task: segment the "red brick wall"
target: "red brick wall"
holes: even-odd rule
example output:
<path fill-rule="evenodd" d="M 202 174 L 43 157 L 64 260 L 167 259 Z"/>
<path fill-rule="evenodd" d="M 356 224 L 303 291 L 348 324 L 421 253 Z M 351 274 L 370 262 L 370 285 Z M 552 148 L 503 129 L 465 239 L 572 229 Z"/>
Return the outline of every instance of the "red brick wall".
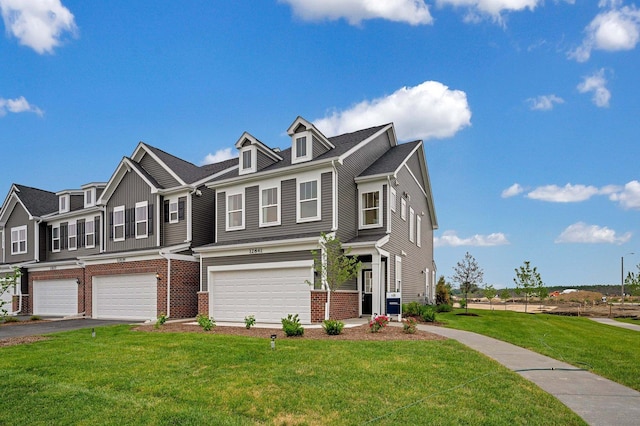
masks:
<path fill-rule="evenodd" d="M 209 315 L 209 293 L 207 292 L 198 292 L 197 297 L 198 295 L 198 314 Z"/>
<path fill-rule="evenodd" d="M 30 272 L 28 275 L 28 283 L 29 295 L 33 295 L 33 281 L 54 280 L 71 279 L 79 281 L 78 290 L 78 313 L 83 313 L 86 309 L 84 268 L 74 268 L 72 269 L 59 269 L 46 271 Z M 33 313 L 33 298 L 23 296 L 23 314 L 29 314 Z"/>
<path fill-rule="evenodd" d="M 27 308 L 29 305 L 29 299 L 30 299 L 29 295 L 22 294 L 22 309 L 20 313 L 21 314 L 29 314 L 32 312 L 27 312 Z M 18 310 L 20 304 L 19 301 L 20 296 L 18 295 L 14 295 L 12 301 L 12 309 L 14 312 Z"/>
<path fill-rule="evenodd" d="M 330 309 L 330 318 L 339 320 L 359 317 L 359 292 L 336 291 L 331 294 Z M 325 306 L 327 298 L 327 292 L 323 291 L 311 291 L 311 322 L 320 322 L 324 320 L 325 310 Z"/>
<path fill-rule="evenodd" d="M 191 318 L 196 316 L 199 311 L 199 299 L 198 295 L 199 287 L 199 275 L 200 267 L 199 262 L 194 262 L 178 260 L 171 260 L 171 294 L 170 303 L 171 307 L 170 314 L 171 318 Z"/>

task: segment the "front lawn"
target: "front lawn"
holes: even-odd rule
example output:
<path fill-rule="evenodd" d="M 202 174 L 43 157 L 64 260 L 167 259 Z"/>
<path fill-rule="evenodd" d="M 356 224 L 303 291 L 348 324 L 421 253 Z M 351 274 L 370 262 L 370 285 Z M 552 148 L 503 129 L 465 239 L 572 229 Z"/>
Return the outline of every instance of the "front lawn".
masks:
<path fill-rule="evenodd" d="M 0 348 L 0 424 L 25 425 L 76 424 L 232 425 L 249 424 L 405 424 L 585 424 L 579 418 L 558 401 L 518 375 L 454 341 L 348 341 L 277 339 L 275 352 L 271 350 L 268 339 L 206 334 L 145 333 L 130 331 L 128 326 L 97 328 L 97 336 L 92 339 L 90 330 L 81 330 L 54 335 L 49 341 Z"/>
<path fill-rule="evenodd" d="M 619 383 L 640 391 L 640 332 L 598 323 L 587 318 L 540 314 L 529 314 L 497 310 L 470 310 L 468 311 L 479 316 L 470 316 L 458 315 L 462 310 L 439 314 L 437 319 L 446 323 L 448 327 L 475 332 L 514 344 L 588 370 Z"/>

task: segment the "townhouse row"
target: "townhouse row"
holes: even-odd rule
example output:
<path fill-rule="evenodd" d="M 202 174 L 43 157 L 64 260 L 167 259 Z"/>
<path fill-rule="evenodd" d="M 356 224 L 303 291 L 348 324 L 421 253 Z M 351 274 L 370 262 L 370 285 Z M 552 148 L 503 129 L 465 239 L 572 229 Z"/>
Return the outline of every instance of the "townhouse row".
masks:
<path fill-rule="evenodd" d="M 392 123 L 327 138 L 311 123 L 299 116 L 287 130 L 292 145 L 286 149 L 270 148 L 246 131 L 236 142 L 237 158 L 200 167 L 145 143 L 139 143 L 130 157 L 123 157 L 108 182 L 91 182 L 77 189 L 54 192 L 13 184 L 0 210 L 0 276 L 19 267 L 21 274 L 19 285 L 2 295 L 11 313 L 115 319 L 151 320 L 162 314 L 175 318 L 188 318 L 202 312 L 220 321 L 241 322 L 246 315 L 255 315 L 257 322 L 276 323 L 289 313 L 298 313 L 303 323 L 317 322 L 329 317 L 341 319 L 395 312 L 399 304 L 411 301 L 432 302 L 435 294 L 435 264 L 433 258 L 433 235 L 437 222 L 422 140 L 399 144 Z M 321 233 L 336 235 L 363 262 L 359 275 L 331 295 L 330 313 L 327 308 L 327 292 L 321 278 L 314 274 L 312 250 L 317 250 Z"/>

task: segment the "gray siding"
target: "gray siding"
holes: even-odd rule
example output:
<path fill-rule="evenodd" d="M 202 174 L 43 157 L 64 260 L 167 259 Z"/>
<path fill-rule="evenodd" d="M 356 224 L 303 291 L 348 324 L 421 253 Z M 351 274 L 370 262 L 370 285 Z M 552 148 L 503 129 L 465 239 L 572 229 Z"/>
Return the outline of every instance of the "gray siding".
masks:
<path fill-rule="evenodd" d="M 338 202 L 338 237 L 343 241 L 347 241 L 357 236 L 358 231 L 358 195 L 357 186 L 354 180 L 361 173 L 388 150 L 390 149 L 390 142 L 386 131 L 384 134 L 371 141 L 363 148 L 350 155 L 338 169 L 338 191 L 339 195 Z"/>
<path fill-rule="evenodd" d="M 256 154 L 257 158 L 257 166 L 256 170 L 259 171 L 275 163 L 274 162 L 274 161 L 258 149 Z"/>
<path fill-rule="evenodd" d="M 327 152 L 329 150 L 314 136 L 313 135 L 312 142 L 312 158 L 315 158 Z"/>
<path fill-rule="evenodd" d="M 163 167 L 153 159 L 150 155 L 145 153 L 139 163 L 163 188 L 168 188 L 175 187 L 181 184 Z"/>
<path fill-rule="evenodd" d="M 219 243 L 223 242 L 272 237 L 281 237 L 285 235 L 295 236 L 302 233 L 323 232 L 329 232 L 332 226 L 332 173 L 328 172 L 321 175 L 321 220 L 313 222 L 296 223 L 296 202 L 297 197 L 296 186 L 296 179 L 281 180 L 281 226 L 259 227 L 259 185 L 245 187 L 244 197 L 245 203 L 245 230 L 225 231 L 227 218 L 226 213 L 226 192 L 222 191 L 217 196 L 218 219 L 217 230 Z"/>
<path fill-rule="evenodd" d="M 184 202 L 184 218 L 178 221 L 178 223 L 173 223 L 165 222 L 164 216 L 162 218 L 161 230 L 162 234 L 161 244 L 164 246 L 170 246 L 184 243 L 187 239 L 187 218 L 188 214 L 187 197 L 179 197 L 178 202 Z M 165 215 L 164 214 L 164 202 L 161 209 L 161 215 Z"/>
<path fill-rule="evenodd" d="M 310 251 L 305 250 L 302 251 L 274 253 L 247 255 L 242 255 L 223 257 L 206 257 L 202 259 L 201 277 L 203 285 L 202 291 L 208 291 L 208 279 L 207 270 L 209 266 L 234 265 L 244 265 L 256 263 L 270 263 L 296 261 L 314 259 Z"/>
<path fill-rule="evenodd" d="M 84 208 L 84 195 L 71 195 L 70 198 L 70 211 L 73 211 L 78 210 Z"/>
<path fill-rule="evenodd" d="M 5 225 L 5 231 L 4 235 L 6 254 L 6 263 L 22 262 L 36 259 L 35 258 L 35 250 L 34 221 L 29 219 L 27 212 L 23 208 L 18 202 L 13 209 Z M 23 254 L 12 255 L 11 236 L 11 228 L 27 225 L 27 252 Z"/>
<path fill-rule="evenodd" d="M 216 197 L 215 190 L 204 187 L 197 188 L 202 192 L 202 196 L 198 197 L 192 197 L 193 208 L 192 219 L 192 238 L 193 246 L 196 247 L 214 242 L 215 210 Z"/>
<path fill-rule="evenodd" d="M 413 154 L 409 159 L 406 164 L 417 179 L 420 180 L 420 186 L 424 191 L 425 189 L 423 183 L 421 182 L 422 170 L 424 166 L 421 167 L 419 158 L 417 154 Z"/>
<path fill-rule="evenodd" d="M 41 229 L 42 239 L 43 243 L 42 247 L 46 248 L 46 255 L 43 259 L 50 261 L 66 260 L 89 255 L 99 254 L 100 250 L 100 227 L 102 227 L 102 222 L 99 215 L 94 217 L 95 225 L 95 244 L 93 248 L 88 248 L 84 247 L 84 239 L 86 234 L 80 234 L 80 227 L 82 222 L 85 222 L 85 218 L 77 221 L 77 229 L 78 233 L 77 238 L 77 250 L 68 250 L 67 248 L 63 248 L 58 252 L 52 252 L 52 237 L 49 230 L 45 227 Z M 68 222 L 64 222 L 60 225 L 67 225 Z M 61 248 L 63 245 L 61 240 L 61 242 Z"/>
<path fill-rule="evenodd" d="M 155 215 L 156 211 L 155 200 L 156 196 L 152 195 L 149 187 L 140 177 L 137 173 L 131 171 L 126 174 L 113 194 L 108 202 L 105 221 L 106 223 L 105 235 L 106 241 L 106 252 L 113 252 L 149 248 L 156 246 L 155 223 L 158 219 Z M 153 210 L 154 218 L 154 234 L 147 237 L 147 238 L 135 239 L 135 232 L 123 241 L 114 242 L 112 234 L 112 221 L 111 219 L 114 207 L 125 205 L 125 209 L 130 209 L 135 208 L 135 204 L 146 200 L 149 204 L 149 209 Z"/>

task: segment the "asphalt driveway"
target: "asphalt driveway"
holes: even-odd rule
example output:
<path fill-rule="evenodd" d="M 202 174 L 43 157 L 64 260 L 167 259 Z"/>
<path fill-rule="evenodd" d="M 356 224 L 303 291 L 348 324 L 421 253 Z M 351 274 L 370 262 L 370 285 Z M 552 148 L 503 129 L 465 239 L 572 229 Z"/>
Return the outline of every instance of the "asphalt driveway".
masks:
<path fill-rule="evenodd" d="M 47 320 L 32 322 L 26 324 L 4 325 L 0 325 L 0 340 L 13 337 L 20 337 L 36 335 L 41 335 L 59 332 L 79 329 L 121 324 L 130 324 L 137 323 L 136 321 L 116 320 L 104 320 L 88 319 L 80 318 L 82 319 Z"/>

